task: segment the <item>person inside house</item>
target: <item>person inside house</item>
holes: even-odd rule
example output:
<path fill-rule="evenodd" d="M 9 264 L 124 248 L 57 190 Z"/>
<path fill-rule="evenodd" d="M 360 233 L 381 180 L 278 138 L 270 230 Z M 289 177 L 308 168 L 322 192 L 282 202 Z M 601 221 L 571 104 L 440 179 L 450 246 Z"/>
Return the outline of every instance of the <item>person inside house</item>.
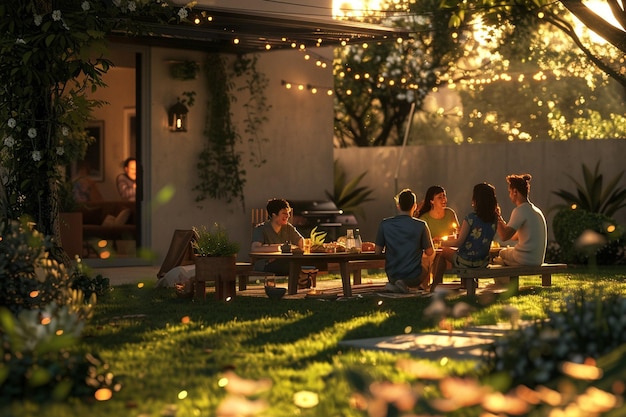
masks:
<path fill-rule="evenodd" d="M 72 191 L 76 202 L 80 203 L 102 201 L 103 199 L 97 184 L 93 179 L 89 177 L 89 165 L 87 161 L 81 161 L 78 165 L 76 174 L 72 182 Z"/>
<path fill-rule="evenodd" d="M 457 232 L 459 224 L 458 218 L 456 212 L 451 208 L 447 206 L 447 195 L 445 189 L 439 185 L 433 185 L 427 189 L 424 200 L 417 211 L 416 216 L 427 223 L 433 240 L 438 247 L 444 237 L 452 236 Z M 432 268 L 437 256 L 435 255 L 430 256 L 424 255 L 422 262 L 423 273 L 420 287 L 425 290 L 430 287 L 430 281 L 432 274 Z"/>
<path fill-rule="evenodd" d="M 136 201 L 136 192 L 137 166 L 135 158 L 130 157 L 125 160 L 123 165 L 124 173 L 118 175 L 116 182 L 119 194 L 122 200 L 131 201 Z"/>
<path fill-rule="evenodd" d="M 266 221 L 256 226 L 253 230 L 251 248 L 251 252 L 280 252 L 282 245 L 288 242 L 302 249 L 303 245 L 303 237 L 289 221 L 291 214 L 291 208 L 288 201 L 284 199 L 274 198 L 267 201 L 266 209 L 268 217 Z M 255 270 L 275 273 L 282 276 L 289 275 L 289 262 L 285 259 L 273 259 L 271 260 L 260 260 L 255 263 Z"/>
<path fill-rule="evenodd" d="M 506 265 L 541 265 L 544 260 L 547 243 L 547 229 L 545 217 L 541 210 L 529 201 L 531 174 L 523 174 L 519 175 L 508 175 L 506 179 L 508 184 L 509 198 L 515 205 L 507 224 L 502 217 L 498 206 L 498 218 L 497 231 L 501 241 L 516 240 L 517 242 L 514 246 L 501 249 L 497 261 Z"/>
<path fill-rule="evenodd" d="M 466 268 L 475 268 L 488 266 L 491 243 L 496 233 L 498 216 L 497 206 L 498 207 L 495 189 L 491 184 L 482 183 L 474 186 L 473 190 L 472 201 L 473 212 L 469 213 L 463 220 L 458 237 L 442 241 L 442 253 L 437 258 L 433 267 L 433 282 L 430 288 L 431 293 L 435 290 L 436 286 L 441 283 L 449 262 L 453 267 Z"/>
<path fill-rule="evenodd" d="M 389 280 L 385 287 L 388 292 L 409 293 L 409 287 L 418 287 L 422 281 L 422 259 L 423 253 L 431 257 L 434 253 L 430 231 L 426 222 L 412 216 L 417 207 L 417 197 L 410 189 L 403 189 L 395 198 L 396 205 L 399 212 L 396 216 L 383 219 L 379 226 L 375 242 L 375 253 L 380 254 L 385 253 L 385 270 Z"/>

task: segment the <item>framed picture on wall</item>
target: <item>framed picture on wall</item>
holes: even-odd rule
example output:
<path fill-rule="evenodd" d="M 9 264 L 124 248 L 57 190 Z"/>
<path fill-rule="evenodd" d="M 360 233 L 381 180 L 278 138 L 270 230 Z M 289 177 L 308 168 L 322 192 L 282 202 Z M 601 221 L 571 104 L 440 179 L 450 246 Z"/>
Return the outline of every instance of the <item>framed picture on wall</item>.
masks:
<path fill-rule="evenodd" d="M 76 162 L 72 170 L 73 176 L 82 175 L 86 174 L 95 181 L 104 181 L 104 120 L 89 121 L 86 131 L 88 136 L 93 137 L 92 141 L 87 148 L 84 159 Z"/>

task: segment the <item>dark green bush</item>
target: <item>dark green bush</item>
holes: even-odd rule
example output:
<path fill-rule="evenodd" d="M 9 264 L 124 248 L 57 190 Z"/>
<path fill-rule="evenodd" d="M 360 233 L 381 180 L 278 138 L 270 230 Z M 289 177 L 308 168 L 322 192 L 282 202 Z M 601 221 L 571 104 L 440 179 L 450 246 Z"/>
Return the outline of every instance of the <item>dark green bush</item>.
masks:
<path fill-rule="evenodd" d="M 586 264 L 594 257 L 597 264 L 606 265 L 618 263 L 624 259 L 624 235 L 623 228 L 617 225 L 613 219 L 600 213 L 594 213 L 581 209 L 572 209 L 568 208 L 560 211 L 555 215 L 553 222 L 553 229 L 555 238 L 559 246 L 563 262 L 574 264 Z M 597 233 L 603 240 L 597 243 L 588 245 L 580 245 L 578 241 L 585 231 L 591 231 Z"/>
<path fill-rule="evenodd" d="M 92 294 L 96 294 L 97 298 L 103 296 L 110 288 L 109 278 L 104 277 L 100 274 L 99 274 L 92 278 L 87 274 L 80 270 L 78 270 L 71 275 L 71 288 L 82 291 L 86 303 L 89 300 Z"/>
<path fill-rule="evenodd" d="M 29 226 L 25 221 L 21 222 L 13 220 L 0 223 L 0 304 L 10 309 L 14 314 L 24 309 L 36 309 L 56 301 L 63 305 L 64 291 L 68 288 L 69 278 L 64 266 L 49 257 L 49 252 L 52 247 L 51 238 L 43 235 Z"/>
<path fill-rule="evenodd" d="M 485 353 L 485 363 L 490 372 L 506 372 L 511 379 L 512 385 L 527 385 L 533 387 L 555 379 L 560 373 L 560 366 L 564 361 L 582 363 L 589 357 L 596 359 L 626 343 L 626 334 L 623 329 L 626 324 L 626 300 L 620 294 L 611 294 L 603 297 L 598 294 L 587 295 L 581 291 L 578 295 L 567 297 L 559 308 L 548 311 L 546 320 L 536 322 L 497 339 Z"/>

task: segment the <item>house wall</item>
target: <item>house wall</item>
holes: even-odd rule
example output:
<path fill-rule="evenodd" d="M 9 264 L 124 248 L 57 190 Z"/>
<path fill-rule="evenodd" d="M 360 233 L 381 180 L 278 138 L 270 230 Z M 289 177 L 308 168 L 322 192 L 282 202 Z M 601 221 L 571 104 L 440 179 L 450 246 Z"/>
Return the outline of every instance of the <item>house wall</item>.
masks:
<path fill-rule="evenodd" d="M 473 186 L 484 181 L 494 185 L 504 218 L 508 219 L 513 206 L 508 197 L 506 175 L 528 173 L 532 175 L 530 198 L 546 215 L 550 235 L 554 213 L 549 208 L 564 202 L 552 192 L 563 189 L 575 192 L 575 185 L 567 175 L 574 177 L 577 181 L 582 182 L 582 163 L 593 170 L 598 160 L 602 162 L 599 170 L 604 176 L 604 184 L 624 170 L 623 158 L 626 153 L 626 140 L 594 140 L 590 141 L 572 141 L 494 144 L 411 146 L 405 148 L 397 147 L 335 149 L 335 157 L 344 169 L 349 179 L 368 171 L 361 184 L 375 190 L 372 196 L 375 200 L 364 204 L 367 219 L 360 219 L 360 230 L 364 239 L 374 241 L 380 219 L 397 214 L 393 199 L 396 193 L 407 187 L 412 189 L 421 201 L 430 185 L 441 185 L 446 189 L 449 206 L 455 209 L 460 220 L 471 210 L 471 197 Z M 615 220 L 622 225 L 626 225 L 626 208 L 616 213 Z M 626 178 L 622 178 L 618 186 L 626 187 Z"/>
<path fill-rule="evenodd" d="M 206 200 L 196 204 L 193 188 L 197 183 L 196 162 L 205 142 L 203 134 L 206 104 L 205 83 L 202 69 L 197 80 L 179 81 L 170 78 L 167 61 L 189 59 L 202 62 L 203 54 L 194 52 L 153 48 L 150 53 L 150 100 L 149 149 L 145 149 L 146 172 L 150 183 L 146 196 L 151 227 L 148 243 L 160 258 L 165 256 L 174 230 L 220 222 L 242 246 L 240 259 L 247 258 L 251 232 L 250 209 L 256 207 L 264 207 L 269 198 L 280 197 L 295 199 L 323 199 L 326 191 L 332 189 L 333 175 L 333 120 L 332 97 L 320 94 L 314 95 L 306 91 L 287 90 L 280 84 L 283 79 L 298 83 L 332 86 L 332 72 L 320 70 L 313 62 L 304 60 L 300 51 L 274 51 L 259 55 L 258 70 L 268 76 L 269 84 L 266 93 L 268 107 L 267 114 L 268 120 L 257 135 L 268 140 L 261 143 L 261 152 L 268 162 L 257 168 L 249 160 L 249 147 L 242 123 L 244 112 L 245 97 L 240 96 L 231 109 L 242 140 L 238 147 L 246 174 L 245 207 L 239 202 L 228 203 L 224 201 Z M 189 112 L 189 131 L 184 133 L 172 133 L 167 128 L 167 109 L 183 91 L 196 91 L 196 102 Z M 315 52 L 332 58 L 332 50 L 325 48 Z M 172 193 L 171 199 L 159 197 Z"/>

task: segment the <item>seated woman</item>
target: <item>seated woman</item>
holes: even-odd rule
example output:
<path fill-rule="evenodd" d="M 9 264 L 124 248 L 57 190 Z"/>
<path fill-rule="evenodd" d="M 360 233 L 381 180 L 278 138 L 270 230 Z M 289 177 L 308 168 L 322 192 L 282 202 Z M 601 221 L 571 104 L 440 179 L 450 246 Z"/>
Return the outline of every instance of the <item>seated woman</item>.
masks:
<path fill-rule="evenodd" d="M 437 247 L 443 238 L 455 234 L 459 223 L 457 216 L 454 210 L 447 206 L 447 197 L 445 189 L 439 185 L 435 185 L 428 188 L 423 202 L 417 212 L 416 217 L 426 222 L 430 230 L 433 241 Z M 426 290 L 429 286 L 432 273 L 432 265 L 435 260 L 436 255 L 428 255 L 424 254 L 422 261 L 422 283 L 420 287 Z"/>
<path fill-rule="evenodd" d="M 496 232 L 498 216 L 495 189 L 492 185 L 485 183 L 474 185 L 472 201 L 474 212 L 469 213 L 463 221 L 458 238 L 442 241 L 443 250 L 441 256 L 437 257 L 433 267 L 433 282 L 429 290 L 433 292 L 436 286 L 441 283 L 446 269 L 446 262 L 450 262 L 453 267 L 467 268 L 484 267 L 489 263 L 489 254 L 491 243 Z"/>

